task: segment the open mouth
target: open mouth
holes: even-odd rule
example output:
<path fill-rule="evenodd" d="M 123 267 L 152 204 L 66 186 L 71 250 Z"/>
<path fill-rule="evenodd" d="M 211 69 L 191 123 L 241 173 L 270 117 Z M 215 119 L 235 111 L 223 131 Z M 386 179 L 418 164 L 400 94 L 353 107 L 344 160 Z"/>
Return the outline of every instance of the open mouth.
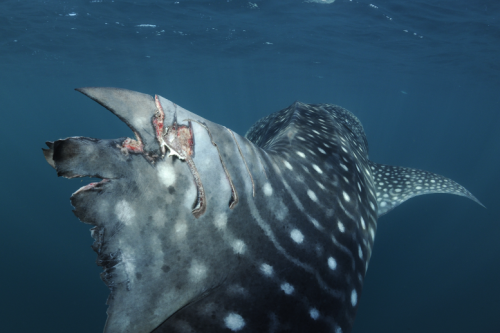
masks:
<path fill-rule="evenodd" d="M 58 176 L 73 180 L 76 190 L 70 200 L 75 216 L 81 221 L 92 226 L 91 235 L 94 240 L 92 248 L 97 254 L 96 264 L 104 268 L 100 277 L 110 290 L 108 301 L 108 318 L 104 332 L 152 332 L 181 307 L 194 298 L 202 282 L 191 282 L 189 270 L 192 246 L 185 243 L 202 244 L 204 233 L 195 233 L 192 203 L 205 203 L 203 199 L 196 200 L 192 172 L 181 158 L 167 158 L 161 154 L 161 148 L 173 148 L 179 137 L 186 138 L 187 145 L 183 145 L 175 152 L 182 153 L 194 145 L 192 129 L 188 126 L 173 122 L 172 110 L 162 121 L 176 126 L 167 126 L 173 138 L 165 147 L 160 145 L 156 133 L 164 136 L 160 122 L 153 123 L 159 111 L 153 96 L 112 88 L 87 88 L 79 90 L 113 112 L 131 128 L 136 138 L 97 139 L 77 136 L 46 143 L 48 147 L 43 152 L 46 160 L 56 171 Z M 192 227 L 196 239 L 186 239 L 185 233 L 177 232 L 179 225 Z M 198 287 L 185 290 L 190 283 L 195 283 Z"/>
<path fill-rule="evenodd" d="M 52 167 L 58 171 L 58 175 L 69 179 L 90 177 L 93 181 L 95 178 L 100 179 L 100 181 L 94 181 L 81 187 L 71 195 L 73 196 L 86 191 L 97 190 L 101 190 L 106 183 L 110 182 L 110 177 L 105 177 L 95 173 L 87 173 L 87 172 L 80 174 L 81 170 L 74 170 L 71 164 L 73 164 L 70 159 L 75 158 L 76 152 L 82 149 L 74 149 L 78 146 L 73 142 L 76 140 L 84 142 L 86 138 L 70 138 L 72 139 L 61 140 L 54 142 L 46 142 L 48 149 L 43 149 L 44 154 L 47 161 Z"/>
<path fill-rule="evenodd" d="M 80 193 L 85 191 L 96 190 L 101 190 L 104 184 L 108 183 L 111 180 L 109 179 L 105 178 L 98 182 L 92 182 L 79 188 L 79 189 L 72 194 L 72 196 L 74 196 Z"/>
<path fill-rule="evenodd" d="M 91 182 L 81 187 L 73 193 L 73 196 L 87 191 L 100 190 L 113 179 L 117 179 L 122 177 L 126 174 L 128 161 L 127 157 L 128 153 L 124 155 L 123 150 L 122 143 L 131 139 L 122 138 L 111 140 L 102 140 L 80 137 L 73 137 L 65 139 L 59 140 L 52 142 L 46 142 L 48 148 L 42 150 L 47 161 L 57 172 L 58 176 L 70 179 L 78 178 L 82 179 L 89 177 Z"/>

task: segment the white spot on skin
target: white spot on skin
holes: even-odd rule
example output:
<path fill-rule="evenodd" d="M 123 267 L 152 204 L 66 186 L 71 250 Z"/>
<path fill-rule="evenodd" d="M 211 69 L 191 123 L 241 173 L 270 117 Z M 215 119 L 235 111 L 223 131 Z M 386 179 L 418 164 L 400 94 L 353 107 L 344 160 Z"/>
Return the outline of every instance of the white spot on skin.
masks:
<path fill-rule="evenodd" d="M 361 260 L 362 258 L 363 260 L 363 254 L 362 249 L 360 245 L 358 245 L 358 254 Z"/>
<path fill-rule="evenodd" d="M 291 237 L 295 242 L 299 244 L 303 242 L 304 238 L 304 237 L 300 230 L 296 229 L 293 229 L 290 234 Z"/>
<path fill-rule="evenodd" d="M 321 153 L 326 154 L 326 152 L 321 148 L 319 147 L 317 148 Z"/>
<path fill-rule="evenodd" d="M 362 216 L 360 219 L 361 224 L 363 229 L 366 229 L 366 225 L 364 220 Z"/>
<path fill-rule="evenodd" d="M 327 189 L 323 186 L 324 185 L 318 182 L 316 182 L 318 186 L 319 187 L 323 190 L 325 190 Z"/>
<path fill-rule="evenodd" d="M 233 284 L 228 287 L 227 292 L 232 295 L 242 296 L 244 297 L 248 296 L 248 291 L 240 285 L 238 284 Z"/>
<path fill-rule="evenodd" d="M 375 234 L 373 228 L 370 227 L 369 230 L 372 240 L 374 240 Z"/>
<path fill-rule="evenodd" d="M 273 274 L 273 267 L 265 263 L 260 266 L 260 270 L 264 275 L 268 276 L 272 276 Z"/>
<path fill-rule="evenodd" d="M 120 221 L 127 225 L 131 224 L 135 216 L 135 211 L 126 200 L 121 200 L 116 204 L 115 209 L 115 213 Z"/>
<path fill-rule="evenodd" d="M 283 221 L 287 215 L 288 213 L 288 208 L 282 203 L 277 204 L 279 205 L 275 205 L 273 206 L 275 215 L 279 221 Z"/>
<path fill-rule="evenodd" d="M 226 327 L 233 331 L 238 331 L 242 329 L 245 325 L 245 321 L 244 320 L 239 314 L 234 313 L 230 313 L 224 318 L 224 322 L 226 326 Z"/>
<path fill-rule="evenodd" d="M 323 172 L 316 164 L 313 164 L 313 168 L 320 174 L 324 173 Z"/>
<path fill-rule="evenodd" d="M 319 313 L 317 309 L 316 308 L 312 308 L 309 313 L 312 319 L 317 320 L 319 317 Z"/>
<path fill-rule="evenodd" d="M 270 184 L 266 182 L 263 187 L 263 191 L 266 196 L 271 196 L 273 192 L 273 190 Z"/>
<path fill-rule="evenodd" d="M 328 265 L 330 269 L 335 270 L 337 268 L 337 264 L 336 260 L 332 257 L 329 257 L 328 260 Z"/>
<path fill-rule="evenodd" d="M 350 202 L 350 198 L 348 194 L 344 191 L 343 190 L 343 195 L 344 199 L 346 202 Z"/>
<path fill-rule="evenodd" d="M 188 228 L 187 224 L 185 220 L 180 220 L 175 224 L 174 228 L 177 239 L 184 239 L 186 235 Z"/>
<path fill-rule="evenodd" d="M 246 250 L 246 245 L 242 240 L 236 239 L 238 240 L 233 241 L 231 245 L 233 249 L 233 251 L 237 254 L 244 254 Z"/>
<path fill-rule="evenodd" d="M 199 262 L 195 260 L 193 260 L 189 269 L 189 274 L 192 282 L 199 282 L 207 277 L 207 270 L 206 266 Z"/>
<path fill-rule="evenodd" d="M 135 266 L 134 264 L 135 260 L 133 257 L 126 253 L 122 253 L 122 263 L 124 264 L 125 268 L 125 270 L 128 276 L 135 276 Z"/>
<path fill-rule="evenodd" d="M 214 219 L 214 223 L 217 228 L 223 230 L 221 229 L 225 229 L 227 224 L 227 216 L 225 213 L 221 213 Z"/>
<path fill-rule="evenodd" d="M 353 307 L 355 307 L 357 303 L 357 293 L 355 289 L 353 289 L 351 293 L 351 303 Z"/>
<path fill-rule="evenodd" d="M 294 291 L 294 287 L 288 283 L 284 282 L 286 283 L 281 284 L 281 288 L 285 293 L 285 294 L 289 295 L 293 293 Z"/>
<path fill-rule="evenodd" d="M 319 222 L 315 219 L 311 217 L 308 217 L 311 223 L 318 229 L 322 230 L 323 228 Z"/>
<path fill-rule="evenodd" d="M 311 200 L 315 202 L 318 202 L 318 199 L 314 192 L 311 190 L 307 190 L 307 193 Z"/>
<path fill-rule="evenodd" d="M 168 187 L 174 184 L 176 180 L 176 176 L 174 168 L 169 162 L 165 162 L 157 165 L 158 175 L 158 177 L 162 184 Z"/>
<path fill-rule="evenodd" d="M 343 233 L 345 230 L 345 228 L 342 222 L 338 221 L 338 225 L 339 231 Z"/>
<path fill-rule="evenodd" d="M 290 170 L 293 170 L 293 168 L 289 162 L 285 160 L 284 162 L 283 160 L 284 165 Z"/>
<path fill-rule="evenodd" d="M 296 151 L 296 154 L 303 158 L 305 158 L 306 157 L 304 153 L 299 151 Z"/>

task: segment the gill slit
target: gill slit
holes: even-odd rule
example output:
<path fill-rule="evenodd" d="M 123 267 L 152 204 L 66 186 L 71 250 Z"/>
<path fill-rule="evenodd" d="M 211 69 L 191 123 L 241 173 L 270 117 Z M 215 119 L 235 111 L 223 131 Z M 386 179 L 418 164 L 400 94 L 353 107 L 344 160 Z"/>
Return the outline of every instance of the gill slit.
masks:
<path fill-rule="evenodd" d="M 255 198 L 255 186 L 254 182 L 253 177 L 250 171 L 244 156 L 242 152 L 239 144 L 235 137 L 234 133 L 230 130 L 231 129 L 226 128 L 231 134 L 236 144 L 240 155 L 244 163 L 250 178 L 252 185 L 253 198 L 254 196 Z"/>
<path fill-rule="evenodd" d="M 182 121 L 192 121 L 197 123 L 204 128 L 207 132 L 210 138 L 212 144 L 217 150 L 221 164 L 228 180 L 231 190 L 231 199 L 229 203 L 229 208 L 232 210 L 239 201 L 239 198 L 231 177 L 228 170 L 227 169 L 221 155 L 220 150 L 218 146 L 213 139 L 212 135 L 207 125 L 203 122 L 198 121 L 193 119 L 186 119 Z"/>
<path fill-rule="evenodd" d="M 193 214 L 195 218 L 198 218 L 206 212 L 206 200 L 204 188 L 199 174 L 193 160 L 188 156 L 185 160 L 192 174 L 196 184 L 198 192 L 198 201 L 196 205 L 192 210 L 192 214 Z"/>

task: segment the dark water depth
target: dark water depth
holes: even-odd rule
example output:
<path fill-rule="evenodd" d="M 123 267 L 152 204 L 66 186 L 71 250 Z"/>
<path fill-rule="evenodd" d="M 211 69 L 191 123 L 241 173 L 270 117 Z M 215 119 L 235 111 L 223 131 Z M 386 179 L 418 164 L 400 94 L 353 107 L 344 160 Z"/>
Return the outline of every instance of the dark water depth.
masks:
<path fill-rule="evenodd" d="M 76 220 L 68 198 L 83 182 L 58 178 L 41 153 L 45 141 L 74 136 L 113 138 L 132 135 L 130 130 L 108 111 L 72 89 L 85 86 L 114 86 L 164 96 L 187 109 L 242 134 L 260 117 L 285 107 L 297 100 L 309 103 L 335 103 L 347 108 L 359 117 L 367 133 L 372 161 L 423 169 L 442 174 L 466 186 L 488 209 L 484 209 L 462 197 L 442 195 L 418 196 L 381 218 L 354 329 L 355 333 L 388 332 L 500 332 L 500 191 L 500 1 L 357 1 L 337 0 L 330 4 L 299 1 L 105 1 L 24 1 L 4 0 L 0 2 L 0 139 L 4 144 L 0 168 L 3 179 L 0 202 L 2 230 L 0 234 L 0 332 L 13 333 L 38 332 L 101 332 L 105 321 L 108 290 L 100 279 L 88 226 Z"/>

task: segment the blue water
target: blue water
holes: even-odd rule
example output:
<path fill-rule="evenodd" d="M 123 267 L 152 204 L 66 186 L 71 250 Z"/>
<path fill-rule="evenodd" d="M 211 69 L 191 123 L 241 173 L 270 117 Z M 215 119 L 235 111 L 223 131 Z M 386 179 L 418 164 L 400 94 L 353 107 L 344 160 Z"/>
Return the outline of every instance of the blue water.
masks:
<path fill-rule="evenodd" d="M 459 196 L 431 195 L 413 199 L 381 218 L 353 332 L 499 332 L 500 323 L 500 193 L 500 2 L 480 0 L 347 1 L 337 0 L 331 4 L 297 1 L 143 1 L 25 1 L 3 0 L 0 4 L 0 138 L 3 143 L 0 168 L 3 179 L 0 202 L 2 229 L 0 236 L 0 332 L 101 332 L 106 318 L 107 287 L 100 281 L 88 225 L 79 222 L 71 211 L 69 196 L 82 185 L 80 180 L 59 179 L 40 153 L 45 141 L 79 135 L 100 138 L 131 136 L 130 130 L 108 111 L 72 89 L 84 86 L 115 86 L 163 96 L 193 112 L 244 134 L 254 121 L 297 100 L 310 103 L 336 103 L 358 115 L 367 132 L 371 159 L 377 162 L 419 168 L 446 175 L 462 184 L 484 203 L 487 210 Z"/>

